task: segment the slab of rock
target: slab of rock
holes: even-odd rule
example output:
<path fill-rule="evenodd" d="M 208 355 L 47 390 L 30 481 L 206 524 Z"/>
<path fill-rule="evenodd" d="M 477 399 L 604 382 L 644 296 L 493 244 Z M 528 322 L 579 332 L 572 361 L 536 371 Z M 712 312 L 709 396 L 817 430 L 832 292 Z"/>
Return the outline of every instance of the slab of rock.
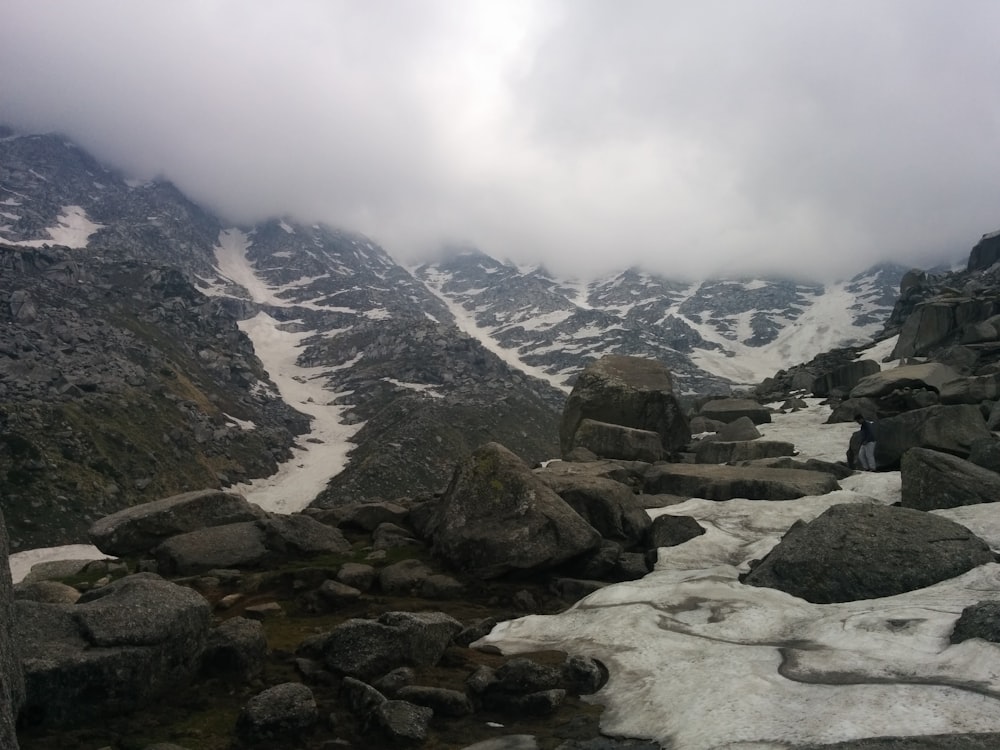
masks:
<path fill-rule="evenodd" d="M 711 400 L 704 404 L 699 411 L 699 415 L 714 420 L 730 423 L 744 416 L 748 418 L 756 425 L 770 423 L 772 419 L 771 410 L 752 399 L 745 399 L 728 398 Z"/>
<path fill-rule="evenodd" d="M 968 458 L 974 441 L 991 438 L 981 411 L 975 405 L 938 405 L 906 412 L 878 421 L 876 429 L 876 462 L 879 468 L 893 468 L 898 466 L 903 454 L 911 448 L 922 447 Z"/>
<path fill-rule="evenodd" d="M 69 726 L 101 716 L 130 712 L 187 683 L 197 671 L 209 631 L 210 607 L 205 599 L 190 589 L 176 585 L 151 574 L 143 573 L 124 578 L 86 593 L 73 605 L 46 604 L 24 600 L 16 602 L 15 625 L 25 673 L 26 698 L 22 715 L 30 725 Z"/>
<path fill-rule="evenodd" d="M 128 556 L 146 553 L 169 537 L 207 527 L 223 525 L 265 518 L 266 513 L 258 506 L 248 502 L 242 495 L 216 490 L 201 490 L 181 494 L 125 509 L 99 519 L 91 527 L 88 533 L 92 543 L 107 555 Z"/>
<path fill-rule="evenodd" d="M 753 500 L 789 500 L 804 496 L 821 495 L 840 489 L 839 484 L 830 474 L 803 470 L 696 464 L 657 464 L 647 471 L 644 491 L 649 494 L 670 494 L 714 500 L 727 500 L 735 498 L 745 498 Z"/>
<path fill-rule="evenodd" d="M 875 373 L 864 378 L 850 391 L 850 399 L 875 398 L 885 396 L 898 389 L 914 389 L 929 388 L 940 392 L 945 383 L 959 378 L 960 374 L 948 366 L 938 363 L 926 363 L 914 365 L 905 365 Z"/>
<path fill-rule="evenodd" d="M 645 358 L 609 355 L 592 363 L 580 374 L 566 403 L 560 425 L 560 444 L 563 455 L 569 454 L 575 444 L 574 439 L 581 422 L 586 419 L 656 432 L 660 435 L 663 448 L 668 452 L 682 449 L 690 439 L 690 428 L 673 390 L 673 378 L 669 370 L 661 363 Z"/>
<path fill-rule="evenodd" d="M 984 401 L 996 401 L 1000 396 L 1000 373 L 978 376 L 966 377 L 946 382 L 941 388 L 939 397 L 942 404 L 973 404 L 977 405 Z"/>
<path fill-rule="evenodd" d="M 171 537 L 155 548 L 154 553 L 160 571 L 165 574 L 176 575 L 192 575 L 217 568 L 232 568 L 257 567 L 268 559 L 269 551 L 265 543 L 266 537 L 264 530 L 255 522 L 244 522 L 197 530 Z"/>
<path fill-rule="evenodd" d="M 751 418 L 747 416 L 742 416 L 732 422 L 723 425 L 717 432 L 717 440 L 724 442 L 729 442 L 755 440 L 762 436 Z"/>
<path fill-rule="evenodd" d="M 587 475 L 557 474 L 553 472 L 536 472 L 537 476 L 550 487 L 606 539 L 620 540 L 629 545 L 639 544 L 645 539 L 651 524 L 649 516 L 641 506 L 632 490 L 627 486 L 611 479 Z"/>
<path fill-rule="evenodd" d="M 496 443 L 488 443 L 477 450 L 457 467 L 450 484 L 435 508 L 429 526 L 434 552 L 458 569 L 487 578 L 494 578 L 514 570 L 527 570 L 551 567 L 597 547 L 600 542 L 600 534 L 543 482 L 513 453 Z"/>
<path fill-rule="evenodd" d="M 703 440 L 696 444 L 694 452 L 698 463 L 707 464 L 717 464 L 796 455 L 796 450 L 792 443 L 783 441 L 761 440 L 748 440 L 731 442 L 720 440 Z"/>
<path fill-rule="evenodd" d="M 571 449 L 583 448 L 592 452 L 595 456 L 614 459 L 654 462 L 664 458 L 665 452 L 660 434 L 654 431 L 633 428 L 590 419 L 582 419 L 573 437 Z"/>
<path fill-rule="evenodd" d="M 903 455 L 901 463 L 901 506 L 925 511 L 984 503 L 991 503 L 1000 500 L 1000 474 L 958 457 L 932 450 L 921 448 L 912 448 Z"/>
<path fill-rule="evenodd" d="M 341 554 L 350 551 L 350 545 L 340 530 L 324 524 L 305 514 L 272 514 L 257 523 L 265 535 L 264 543 L 267 549 L 283 556 L 297 556 L 317 554 Z"/>
<path fill-rule="evenodd" d="M 936 515 L 907 508 L 862 504 L 834 505 L 808 524 L 800 522 L 792 526 L 776 547 L 740 579 L 746 584 L 774 588 L 815 603 L 845 602 L 891 596 L 922 588 L 959 575 L 994 559 L 988 544 L 965 527 Z"/>
<path fill-rule="evenodd" d="M 24 684 L 20 658 L 15 639 L 13 618 L 14 598 L 12 580 L 9 565 L 9 552 L 6 528 L 2 513 L 0 513 L 0 748 L 17 750 L 16 721 L 18 713 L 24 698 Z"/>
<path fill-rule="evenodd" d="M 858 360 L 845 363 L 816 377 L 811 384 L 811 390 L 814 396 L 825 398 L 835 389 L 841 389 L 845 392 L 849 392 L 864 378 L 878 373 L 881 369 L 879 364 L 873 360 Z"/>

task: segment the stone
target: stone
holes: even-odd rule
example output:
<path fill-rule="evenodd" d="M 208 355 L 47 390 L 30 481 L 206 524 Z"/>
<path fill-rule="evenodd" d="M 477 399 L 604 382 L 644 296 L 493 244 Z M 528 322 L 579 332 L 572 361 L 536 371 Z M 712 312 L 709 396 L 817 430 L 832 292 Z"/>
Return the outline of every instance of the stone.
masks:
<path fill-rule="evenodd" d="M 581 422 L 586 419 L 659 433 L 664 450 L 669 452 L 681 449 L 690 439 L 690 428 L 673 390 L 673 378 L 668 368 L 656 361 L 637 357 L 609 355 L 589 364 L 578 377 L 564 408 L 560 425 L 560 447 L 564 455 L 570 452 L 576 444 L 574 439 Z"/>
<path fill-rule="evenodd" d="M 710 464 L 718 464 L 785 456 L 792 456 L 796 454 L 795 446 L 789 442 L 758 439 L 758 440 L 735 441 L 709 440 L 700 441 L 695 447 L 694 451 L 697 463 Z"/>
<path fill-rule="evenodd" d="M 654 548 L 676 546 L 705 533 L 705 529 L 692 517 L 663 514 L 653 519 L 650 537 L 650 546 Z"/>
<path fill-rule="evenodd" d="M 651 523 L 648 515 L 638 503 L 634 492 L 627 486 L 612 479 L 582 474 L 559 474 L 552 472 L 537 472 L 536 475 L 574 509 L 580 516 L 606 539 L 619 540 L 629 545 L 639 544 L 645 539 Z"/>
<path fill-rule="evenodd" d="M 984 401 L 996 401 L 1000 396 L 1000 373 L 960 378 L 946 382 L 940 389 L 940 404 L 978 404 Z"/>
<path fill-rule="evenodd" d="M 263 625 L 259 621 L 243 617 L 233 617 L 223 622 L 210 633 L 202 659 L 202 672 L 208 676 L 234 678 L 245 682 L 261 675 L 263 671 L 268 652 L 267 640 Z"/>
<path fill-rule="evenodd" d="M 582 448 L 592 452 L 596 457 L 626 460 L 638 460 L 652 462 L 664 459 L 665 453 L 660 434 L 651 430 L 643 430 L 591 419 L 582 419 L 574 434 L 570 452 L 575 449 Z"/>
<path fill-rule="evenodd" d="M 217 568 L 230 568 L 257 567 L 270 557 L 270 553 L 265 543 L 266 539 L 265 531 L 254 522 L 244 522 L 201 529 L 171 537 L 155 548 L 154 552 L 160 571 L 165 574 L 176 575 L 193 575 Z"/>
<path fill-rule="evenodd" d="M 256 695 L 243 707 L 238 718 L 236 728 L 237 735 L 244 741 L 250 744 L 284 742 L 305 736 L 315 725 L 318 719 L 318 709 L 311 688 L 298 682 L 286 682 L 267 689 Z"/>
<path fill-rule="evenodd" d="M 340 530 L 326 525 L 304 514 L 272 514 L 256 523 L 264 533 L 264 546 L 270 551 L 285 557 L 299 557 L 318 554 L 344 554 L 350 551 L 350 545 Z"/>
<path fill-rule="evenodd" d="M 417 559 L 407 559 L 384 567 L 380 572 L 378 579 L 381 590 L 388 594 L 402 596 L 414 596 L 420 589 L 433 572 L 427 565 Z"/>
<path fill-rule="evenodd" d="M 772 419 L 771 410 L 752 399 L 727 398 L 710 400 L 700 408 L 699 415 L 710 419 L 730 423 L 746 415 L 755 425 L 770 423 Z"/>
<path fill-rule="evenodd" d="M 937 451 L 921 448 L 912 448 L 903 454 L 901 462 L 901 506 L 926 511 L 983 503 L 992 503 L 1000 499 L 1000 474 L 958 457 Z"/>
<path fill-rule="evenodd" d="M 877 421 L 875 458 L 878 468 L 896 468 L 905 452 L 914 447 L 926 448 L 956 455 L 964 458 L 970 454 L 972 444 L 977 440 L 991 437 L 980 410 L 974 405 L 938 405 L 906 412 Z"/>
<path fill-rule="evenodd" d="M 433 712 L 431 708 L 399 700 L 387 700 L 377 706 L 373 714 L 377 724 L 392 743 L 420 743 L 426 739 Z"/>
<path fill-rule="evenodd" d="M 88 533 L 92 543 L 108 555 L 129 556 L 148 552 L 169 537 L 207 527 L 261 519 L 266 513 L 257 506 L 248 502 L 242 495 L 216 490 L 201 490 L 183 493 L 159 500 L 127 508 L 100 519 L 91 526 Z"/>
<path fill-rule="evenodd" d="M 430 529 L 434 553 L 456 568 L 475 576 L 494 578 L 509 572 L 552 567 L 596 547 L 600 540 L 600 534 L 541 480 L 516 456 L 498 443 L 486 443 L 458 466 L 448 487 L 435 508 Z"/>
<path fill-rule="evenodd" d="M 377 573 L 374 567 L 367 564 L 350 562 L 341 566 L 336 575 L 337 581 L 363 592 L 370 591 L 377 579 Z"/>
<path fill-rule="evenodd" d="M 815 397 L 826 398 L 835 389 L 842 388 L 848 393 L 863 379 L 880 371 L 880 365 L 873 360 L 856 360 L 839 365 L 834 369 L 817 376 L 812 382 L 811 391 Z"/>
<path fill-rule="evenodd" d="M 973 638 L 977 638 L 994 643 L 1000 643 L 1000 601 L 991 600 L 982 601 L 964 608 L 950 636 L 950 642 L 954 644 Z"/>
<path fill-rule="evenodd" d="M 25 688 L 21 662 L 21 656 L 15 635 L 14 616 L 14 600 L 12 580 L 9 565 L 9 548 L 6 528 L 2 512 L 0 512 L 0 748 L 7 750 L 17 750 L 16 720 L 25 696 Z"/>
<path fill-rule="evenodd" d="M 892 596 L 925 587 L 952 578 L 994 560 L 989 545 L 966 528 L 945 518 L 913 509 L 871 504 L 841 504 L 833 506 L 809 523 L 799 522 L 792 526 L 779 543 L 741 579 L 744 584 L 774 588 L 815 603 L 845 602 Z"/>
<path fill-rule="evenodd" d="M 730 442 L 756 440 L 762 436 L 752 419 L 748 416 L 744 415 L 729 423 L 723 425 L 717 432 L 717 440 L 723 442 Z"/>
<path fill-rule="evenodd" d="M 409 685 L 400 688 L 394 697 L 407 701 L 414 704 L 431 708 L 435 715 L 451 717 L 461 717 L 473 713 L 473 706 L 471 701 L 465 693 L 445 688 L 417 685 Z"/>
<path fill-rule="evenodd" d="M 904 388 L 913 389 L 929 388 L 940 392 L 945 383 L 955 380 L 960 377 L 956 371 L 944 365 L 932 362 L 918 365 L 904 365 L 876 373 L 862 379 L 850 392 L 850 399 L 873 398 L 883 397 L 895 390 Z"/>
<path fill-rule="evenodd" d="M 74 604 L 80 597 L 80 592 L 74 587 L 55 581 L 22 582 L 14 585 L 14 598 L 46 603 L 61 604 Z"/>
<path fill-rule="evenodd" d="M 735 498 L 745 498 L 753 500 L 789 500 L 805 496 L 822 495 L 841 488 L 831 475 L 821 472 L 799 470 L 701 464 L 659 464 L 649 468 L 646 474 L 644 492 L 655 495 L 661 493 L 717 500 L 727 500 Z"/>
<path fill-rule="evenodd" d="M 976 440 L 971 444 L 968 460 L 972 463 L 994 472 L 1000 473 L 1000 440 L 992 437 Z"/>

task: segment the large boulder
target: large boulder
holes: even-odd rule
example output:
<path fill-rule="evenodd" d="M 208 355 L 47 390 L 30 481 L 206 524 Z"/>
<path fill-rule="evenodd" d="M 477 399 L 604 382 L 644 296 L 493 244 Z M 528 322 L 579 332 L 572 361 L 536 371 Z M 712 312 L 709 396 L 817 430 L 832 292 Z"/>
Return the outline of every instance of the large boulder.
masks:
<path fill-rule="evenodd" d="M 538 472 L 536 476 L 552 489 L 605 538 L 625 542 L 627 546 L 634 546 L 644 542 L 649 533 L 651 519 L 628 486 L 610 479 L 585 475 L 567 475 Z"/>
<path fill-rule="evenodd" d="M 992 266 L 1000 259 L 1000 232 L 992 232 L 983 235 L 980 240 L 971 250 L 967 266 L 967 271 L 980 271 L 989 269 Z"/>
<path fill-rule="evenodd" d="M 945 383 L 960 378 L 959 373 L 945 364 L 931 363 L 905 365 L 875 373 L 864 378 L 850 391 L 850 399 L 870 398 L 875 399 L 886 396 L 894 391 L 904 389 L 920 389 L 927 388 L 940 392 Z"/>
<path fill-rule="evenodd" d="M 877 424 L 876 462 L 879 468 L 892 468 L 897 467 L 904 453 L 912 448 L 922 447 L 967 458 L 975 441 L 991 437 L 980 409 L 973 405 L 938 405 L 921 409 L 917 409 L 880 420 Z"/>
<path fill-rule="evenodd" d="M 771 410 L 752 399 L 725 398 L 708 401 L 699 410 L 700 416 L 726 423 L 732 422 L 742 417 L 747 417 L 756 425 L 772 422 Z"/>
<path fill-rule="evenodd" d="M 950 508 L 966 505 L 996 502 L 1000 497 L 1000 474 L 953 455 L 922 448 L 912 448 L 903 455 L 901 462 L 901 506 L 925 511 Z"/>
<path fill-rule="evenodd" d="M 965 377 L 946 382 L 941 388 L 939 397 L 942 404 L 979 404 L 984 401 L 996 401 L 1000 396 L 1000 373 L 971 377 Z"/>
<path fill-rule="evenodd" d="M 821 495 L 840 489 L 836 479 L 828 473 L 804 470 L 737 466 L 693 464 L 658 464 L 647 470 L 644 491 L 649 494 L 667 494 L 716 500 L 743 498 L 754 500 L 789 500 L 805 496 Z"/>
<path fill-rule="evenodd" d="M 319 714 L 316 701 L 311 689 L 302 683 L 288 682 L 271 687 L 256 695 L 243 707 L 237 720 L 236 731 L 241 740 L 251 745 L 282 743 L 301 739 L 318 722 Z"/>
<path fill-rule="evenodd" d="M 740 579 L 746 584 L 774 588 L 815 603 L 845 602 L 890 596 L 922 588 L 959 575 L 994 559 L 988 544 L 961 525 L 936 515 L 907 508 L 864 504 L 842 504 L 833 506 L 809 523 L 799 522 L 792 526 L 776 547 Z"/>
<path fill-rule="evenodd" d="M 249 503 L 242 495 L 216 490 L 203 490 L 189 492 L 124 509 L 96 521 L 89 530 L 89 536 L 93 544 L 106 554 L 117 556 L 144 554 L 169 537 L 203 528 L 255 520 L 265 518 L 265 512 L 257 505 Z"/>
<path fill-rule="evenodd" d="M 577 446 L 576 435 L 582 421 L 588 419 L 636 429 L 655 432 L 660 435 L 663 448 L 668 452 L 682 449 L 690 439 L 690 428 L 673 390 L 673 379 L 671 373 L 663 364 L 645 358 L 609 355 L 592 363 L 580 374 L 566 403 L 560 425 L 560 444 L 563 455 L 567 455 Z"/>
<path fill-rule="evenodd" d="M 495 578 L 511 571 L 551 567 L 595 548 L 600 544 L 600 534 L 543 482 L 515 455 L 499 444 L 488 443 L 477 450 L 457 467 L 449 485 L 434 511 L 429 526 L 434 551 L 456 568 L 481 577 Z"/>
<path fill-rule="evenodd" d="M 811 389 L 813 394 L 818 397 L 825 398 L 835 389 L 841 389 L 845 392 L 849 392 L 863 379 L 880 371 L 880 365 L 873 360 L 857 360 L 844 363 L 816 377 L 813 381 Z"/>
<path fill-rule="evenodd" d="M 164 580 L 153 574 L 144 573 L 126 577 L 85 594 L 73 605 L 46 604 L 24 600 L 16 602 L 15 627 L 22 656 L 27 696 L 21 716 L 26 723 L 53 726 L 69 726 L 97 717 L 126 713 L 148 704 L 169 691 L 185 686 L 197 671 L 209 632 L 210 606 L 204 598 L 192 590 Z"/>
<path fill-rule="evenodd" d="M 744 441 L 703 440 L 696 445 L 694 451 L 697 462 L 703 464 L 716 464 L 796 455 L 795 446 L 789 442 L 757 439 Z"/>
<path fill-rule="evenodd" d="M 15 729 L 17 715 L 24 698 L 24 685 L 20 657 L 16 647 L 13 616 L 14 598 L 12 580 L 9 565 L 9 552 L 6 528 L 2 513 L 0 513 L 0 748 L 7 750 L 17 750 L 18 744 Z"/>

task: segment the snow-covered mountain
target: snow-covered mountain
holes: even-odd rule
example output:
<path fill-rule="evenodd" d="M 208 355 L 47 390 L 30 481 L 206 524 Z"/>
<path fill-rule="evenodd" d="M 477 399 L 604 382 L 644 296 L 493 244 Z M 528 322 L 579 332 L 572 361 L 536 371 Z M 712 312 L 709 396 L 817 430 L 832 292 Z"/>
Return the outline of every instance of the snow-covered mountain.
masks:
<path fill-rule="evenodd" d="M 832 348 L 866 343 L 879 333 L 894 303 L 905 267 L 880 263 L 849 280 L 830 284 L 798 282 L 779 278 L 678 281 L 631 268 L 607 278 L 584 281 L 557 280 L 542 268 L 521 268 L 473 250 L 454 253 L 445 260 L 412 268 L 414 274 L 445 301 L 463 329 L 505 353 L 507 359 L 549 377 L 556 386 L 567 389 L 585 362 L 609 353 L 651 357 L 668 363 L 684 391 L 691 393 L 725 392 L 734 384 L 754 384 L 781 369 Z"/>

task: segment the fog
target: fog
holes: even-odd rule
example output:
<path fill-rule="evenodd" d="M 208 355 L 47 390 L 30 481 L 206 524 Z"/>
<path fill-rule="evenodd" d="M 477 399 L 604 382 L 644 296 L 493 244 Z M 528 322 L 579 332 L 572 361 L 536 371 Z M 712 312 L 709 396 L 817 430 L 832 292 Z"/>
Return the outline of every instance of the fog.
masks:
<path fill-rule="evenodd" d="M 280 4 L 261 0 L 93 0 L 83 3 L 6 0 L 0 26 L 0 120 L 24 132 L 61 132 L 131 177 L 162 176 L 235 224 L 279 215 L 324 222 L 369 234 L 403 263 L 427 258 L 445 245 L 469 245 L 520 263 L 543 263 L 556 272 L 586 274 L 635 265 L 677 276 L 777 271 L 808 276 L 845 276 L 885 259 L 920 266 L 963 258 L 982 234 L 1000 229 L 1000 45 L 1000 4 L 986 0 L 846 0 L 833 4 L 794 0 L 629 0 L 461 0 L 299 0 Z"/>

